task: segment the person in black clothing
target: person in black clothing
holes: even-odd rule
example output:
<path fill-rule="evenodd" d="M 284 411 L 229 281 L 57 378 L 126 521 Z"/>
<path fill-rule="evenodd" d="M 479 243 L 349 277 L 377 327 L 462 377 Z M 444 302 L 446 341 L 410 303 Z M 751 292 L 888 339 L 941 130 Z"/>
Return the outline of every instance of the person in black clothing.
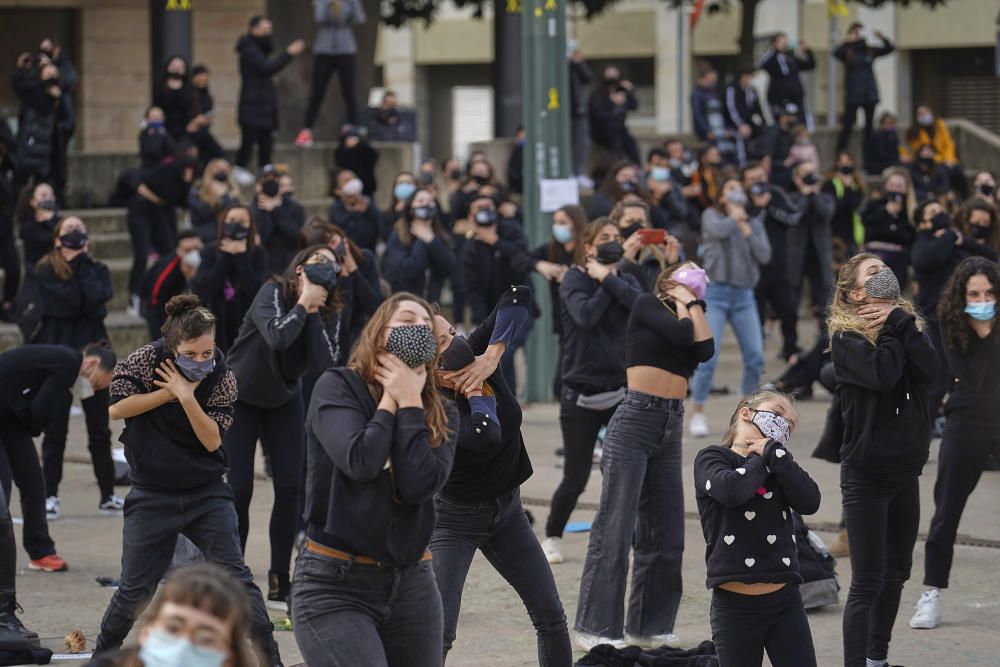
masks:
<path fill-rule="evenodd" d="M 899 285 L 891 268 L 875 255 L 860 252 L 840 267 L 828 321 L 833 365 L 838 384 L 844 425 L 843 441 L 840 448 L 842 496 L 853 574 L 843 619 L 844 667 L 886 666 L 889 643 L 904 583 L 909 577 L 919 522 L 919 476 L 928 457 L 931 428 L 931 411 L 927 401 L 928 388 L 938 372 L 937 356 L 912 303 L 901 298 Z"/>
<path fill-rule="evenodd" d="M 627 159 L 634 163 L 640 163 L 640 157 L 636 141 L 629 131 L 626 122 L 628 112 L 636 110 L 639 104 L 632 82 L 622 77 L 617 67 L 609 66 L 604 69 L 601 85 L 597 87 L 591 95 L 589 103 L 589 128 L 592 141 L 609 153 L 604 158 L 605 167 L 618 160 Z M 595 180 L 602 180 L 605 175 L 604 169 L 596 168 L 594 174 Z"/>
<path fill-rule="evenodd" d="M 607 176 L 602 182 L 599 190 L 587 205 L 587 215 L 591 220 L 610 215 L 614 207 L 628 195 L 635 195 L 651 206 L 655 206 L 657 202 L 643 184 L 639 167 L 633 163 L 626 161 L 620 161 L 613 164 L 607 171 Z M 662 210 L 658 210 L 654 224 L 657 228 L 665 228 L 667 223 L 667 217 Z"/>
<path fill-rule="evenodd" d="M 176 229 L 176 208 L 187 206 L 189 199 L 190 189 L 197 167 L 196 150 L 189 144 L 181 144 L 175 160 L 163 163 L 142 177 L 135 194 L 131 198 L 128 205 L 127 220 L 133 255 L 128 285 L 131 296 L 130 305 L 138 316 L 139 296 L 142 279 L 146 271 L 149 252 L 152 247 L 160 256 L 170 254 L 175 247 Z"/>
<path fill-rule="evenodd" d="M 38 52 L 39 61 L 43 63 L 45 58 L 59 70 L 61 88 L 67 97 L 67 103 L 72 108 L 73 100 L 79 81 L 79 75 L 75 66 L 66 55 L 60 43 L 50 37 L 46 37 L 40 42 Z"/>
<path fill-rule="evenodd" d="M 880 114 L 878 131 L 871 134 L 864 146 L 864 166 L 866 173 L 870 175 L 881 176 L 885 170 L 901 164 L 899 140 L 897 129 L 897 117 L 892 113 L 887 111 Z"/>
<path fill-rule="evenodd" d="M 640 283 L 632 276 L 619 271 L 618 264 L 623 255 L 620 229 L 604 217 L 590 223 L 580 241 L 584 251 L 585 265 L 576 264 L 566 272 L 560 285 L 562 334 L 560 420 L 565 458 L 562 481 L 554 493 L 543 548 L 550 563 L 562 563 L 561 539 L 566 523 L 589 479 L 597 436 L 625 395 L 626 376 L 624 363 L 625 333 L 631 307 L 641 292 Z"/>
<path fill-rule="evenodd" d="M 271 551 L 268 603 L 276 608 L 287 608 L 290 562 L 296 530 L 296 504 L 304 453 L 303 410 L 300 378 L 311 368 L 333 367 L 335 350 L 326 324 L 340 306 L 339 277 L 341 266 L 329 246 L 312 246 L 299 252 L 283 274 L 270 280 L 261 287 L 245 316 L 238 335 L 229 352 L 229 360 L 239 384 L 239 399 L 236 404 L 234 426 L 225 437 L 224 446 L 231 467 L 228 478 L 234 492 L 241 540 L 244 551 L 250 527 L 248 512 L 253 490 L 253 463 L 259 437 L 268 451 L 273 476 L 274 498 L 269 528 Z"/>
<path fill-rule="evenodd" d="M 351 240 L 362 248 L 375 252 L 379 238 L 380 222 L 379 210 L 370 197 L 363 193 L 364 185 L 354 172 L 348 169 L 342 169 L 335 175 L 334 199 L 329 212 L 329 221 L 344 229 Z"/>
<path fill-rule="evenodd" d="M 891 267 L 901 288 L 905 289 L 908 282 L 908 270 L 910 263 L 910 249 L 915 239 L 916 229 L 911 222 L 915 199 L 906 169 L 895 167 L 886 172 L 881 187 L 872 194 L 862 212 L 862 221 L 865 233 L 865 243 L 864 250 L 874 254 Z"/>
<path fill-rule="evenodd" d="M 15 208 L 17 194 L 13 187 L 12 179 L 16 164 L 16 143 L 7 124 L 3 122 L 0 126 L 0 267 L 4 272 L 3 296 L 0 300 L 0 322 L 14 322 L 17 314 L 16 299 L 20 285 L 21 273 L 21 264 L 16 245 Z"/>
<path fill-rule="evenodd" d="M 760 59 L 758 67 L 766 71 L 770 78 L 767 93 L 767 100 L 772 110 L 772 115 L 776 118 L 783 113 L 789 103 L 796 105 L 797 122 L 804 122 L 811 133 L 814 131 L 812 117 L 805 105 L 805 93 L 799 76 L 800 72 L 812 70 L 816 67 L 815 57 L 804 41 L 800 38 L 798 48 L 793 50 L 785 33 L 778 33 L 772 39 L 771 46 Z"/>
<path fill-rule="evenodd" d="M 930 144 L 924 144 L 917 149 L 915 158 L 908 166 L 909 172 L 917 203 L 922 203 L 930 199 L 944 201 L 948 199 L 951 187 L 947 168 L 942 164 L 938 164 L 934 158 L 934 147 Z"/>
<path fill-rule="evenodd" d="M 397 172 L 394 178 L 392 194 L 388 206 L 380 212 L 379 233 L 379 238 L 387 243 L 397 221 L 401 218 L 405 205 L 417 190 L 417 180 L 414 174 L 408 171 Z"/>
<path fill-rule="evenodd" d="M 150 106 L 145 112 L 138 139 L 139 146 L 140 166 L 138 175 L 140 179 L 149 173 L 166 159 L 176 154 L 176 144 L 166 128 L 164 110 L 157 106 Z"/>
<path fill-rule="evenodd" d="M 246 168 L 251 158 L 255 144 L 258 148 L 258 165 L 264 165 L 272 163 L 273 133 L 278 126 L 278 108 L 277 91 L 271 78 L 289 64 L 292 58 L 302 53 L 305 47 L 304 41 L 300 39 L 294 41 L 280 54 L 272 56 L 274 51 L 272 22 L 264 16 L 256 15 L 249 20 L 248 32 L 240 37 L 234 50 L 238 53 L 241 82 L 237 112 L 237 122 L 241 130 L 241 144 L 235 161 L 238 166 Z"/>
<path fill-rule="evenodd" d="M 956 214 L 959 229 L 963 234 L 972 237 L 981 248 L 990 250 L 1000 256 L 1000 213 L 995 205 L 986 200 L 979 198 L 972 198 L 961 207 Z"/>
<path fill-rule="evenodd" d="M 17 570 L 15 537 L 5 488 L 0 488 L 0 538 L 0 630 L 8 636 L 18 636 L 32 644 L 39 645 L 39 634 L 25 627 L 17 615 L 21 608 L 16 599 L 16 580 Z M 0 437 L 0 447 L 2 447 L 6 434 Z"/>
<path fill-rule="evenodd" d="M 864 27 L 861 23 L 853 22 L 848 29 L 845 41 L 838 45 L 834 51 L 834 56 L 844 64 L 844 114 L 836 148 L 837 152 L 846 149 L 855 124 L 857 112 L 859 108 L 864 110 L 865 122 L 862 147 L 867 145 L 873 132 L 875 108 L 879 102 L 879 90 L 873 68 L 875 59 L 888 55 L 894 51 L 895 47 L 885 34 L 877 30 L 873 33 L 882 42 L 880 47 L 869 46 L 865 38 Z"/>
<path fill-rule="evenodd" d="M 469 160 L 464 178 L 459 189 L 452 196 L 450 202 L 450 213 L 453 223 L 457 225 L 461 221 L 467 218 L 469 206 L 473 200 L 484 194 L 494 199 L 494 203 L 498 206 L 506 197 L 506 192 L 497 179 L 493 165 L 483 156 L 473 156 Z M 464 236 L 468 229 L 453 228 L 453 232 Z"/>
<path fill-rule="evenodd" d="M 650 213 L 652 226 L 669 230 L 671 234 L 691 244 L 695 233 L 690 223 L 688 206 L 683 193 L 683 184 L 675 177 L 668 152 L 655 146 L 647 154 L 645 173 L 645 187 L 650 196 Z"/>
<path fill-rule="evenodd" d="M 523 194 L 523 181 L 524 147 L 526 134 L 523 126 L 518 126 L 515 136 L 515 144 L 510 155 L 507 168 L 507 184 L 511 193 Z"/>
<path fill-rule="evenodd" d="M 113 293 L 110 272 L 106 265 L 93 259 L 89 253 L 86 227 L 78 217 L 66 217 L 57 225 L 53 249 L 38 262 L 37 272 L 43 317 L 37 335 L 28 342 L 64 346 L 77 350 L 108 337 L 104 324 L 108 303 Z M 105 389 L 81 394 L 81 406 L 85 414 L 89 449 L 100 495 L 98 508 L 103 513 L 119 513 L 122 508 L 122 500 L 114 495 L 114 468 L 111 458 L 111 434 L 108 423 L 109 392 Z M 50 520 L 59 518 L 58 486 L 61 481 L 72 396 L 67 394 L 59 398 L 55 416 L 46 429 L 42 447 L 47 499 L 46 504 Z"/>
<path fill-rule="evenodd" d="M 731 125 L 717 87 L 719 79 L 718 74 L 710 65 L 702 64 L 696 80 L 697 84 L 691 94 L 692 119 L 696 134 L 699 139 L 717 147 L 725 163 L 742 163 L 745 159 L 745 149 L 742 139 L 735 127 Z"/>
<path fill-rule="evenodd" d="M 205 163 L 210 160 L 225 157 L 225 152 L 211 132 L 211 128 L 214 118 L 214 101 L 209 88 L 210 70 L 206 64 L 195 64 L 191 70 L 191 105 L 190 110 L 191 118 L 186 127 L 187 137 L 198 147 L 200 160 Z"/>
<path fill-rule="evenodd" d="M 795 159 L 791 157 L 791 152 L 796 140 L 794 131 L 798 123 L 799 107 L 793 103 L 787 103 L 776 114 L 777 122 L 767 129 L 760 142 L 763 153 L 770 161 L 770 183 L 780 187 L 787 187 L 792 185 L 792 167 Z"/>
<path fill-rule="evenodd" d="M 197 185 L 192 187 L 188 199 L 188 209 L 190 226 L 206 244 L 216 242 L 220 218 L 226 209 L 238 203 L 240 198 L 240 191 L 233 179 L 233 166 L 223 158 L 218 158 L 208 162 Z"/>
<path fill-rule="evenodd" d="M 272 274 L 282 273 L 299 249 L 298 244 L 299 232 L 305 223 L 305 210 L 294 198 L 294 183 L 289 175 L 281 172 L 272 165 L 265 165 L 258 178 L 255 188 L 256 195 L 250 207 L 256 230 L 268 255 L 268 272 Z M 284 177 L 286 180 L 283 192 L 281 181 Z"/>
<path fill-rule="evenodd" d="M 982 258 L 967 258 L 958 265 L 945 287 L 937 312 L 941 327 L 940 335 L 952 374 L 957 380 L 945 407 L 947 419 L 940 447 L 934 494 L 935 509 L 926 541 L 924 585 L 928 587 L 918 602 L 916 614 L 910 620 L 911 628 L 932 629 L 941 622 L 940 589 L 948 588 L 957 530 L 966 503 L 977 484 L 990 456 L 1000 452 L 1000 422 L 996 408 L 1000 399 L 1000 337 L 997 326 L 996 300 L 1000 292 L 1000 272 L 995 262 Z"/>
<path fill-rule="evenodd" d="M 477 548 L 520 595 L 535 626 L 540 664 L 568 667 L 573 663 L 565 615 L 550 568 L 527 519 L 520 497 L 519 486 L 533 474 L 521 432 L 521 408 L 498 366 L 516 332 L 530 320 L 531 289 L 523 285 L 509 287 L 488 318 L 467 337 L 456 336 L 454 327 L 441 314 L 435 317 L 435 331 L 441 355 L 435 378 L 444 395 L 455 401 L 460 420 L 455 461 L 447 482 L 435 498 L 437 518 L 429 546 L 444 608 L 444 658 L 454 644 L 465 580 Z"/>
<path fill-rule="evenodd" d="M 571 46 L 569 59 L 570 113 L 573 171 L 573 175 L 578 177 L 586 174 L 589 158 L 590 136 L 588 118 L 589 113 L 588 104 L 588 93 L 589 85 L 593 78 L 593 74 L 580 49 L 576 46 Z"/>
<path fill-rule="evenodd" d="M 369 197 L 373 196 L 377 187 L 375 169 L 379 156 L 377 150 L 361 137 L 357 128 L 352 125 L 345 125 L 341 130 L 339 142 L 334 152 L 334 163 L 340 170 L 351 170 L 363 183 L 363 194 Z"/>
<path fill-rule="evenodd" d="M 694 483 L 700 519 L 706 543 L 707 587 L 713 590 L 709 619 L 720 665 L 727 667 L 761 667 L 765 650 L 773 667 L 815 667 L 817 662 L 808 621 L 798 586 L 804 581 L 800 573 L 791 512 L 814 514 L 820 506 L 821 494 L 814 480 L 795 462 L 787 444 L 798 417 L 790 398 L 777 392 L 761 391 L 740 400 L 721 445 L 707 447 L 699 452 L 694 463 Z"/>
<path fill-rule="evenodd" d="M 127 420 L 121 437 L 129 461 L 131 486 L 123 528 L 122 575 L 102 620 L 94 653 L 118 650 L 133 625 L 140 608 L 148 603 L 169 566 L 178 536 L 183 534 L 199 548 L 207 560 L 221 566 L 244 586 L 251 602 L 251 634 L 266 658 L 262 664 L 280 667 L 281 661 L 263 599 L 241 554 L 232 491 L 224 479 L 228 462 L 221 442 L 233 424 L 238 382 L 215 344 L 214 317 L 193 295 L 178 295 L 168 303 L 162 338 L 136 350 L 116 368 L 111 387 L 111 417 Z"/>
<path fill-rule="evenodd" d="M 417 294 L 431 301 L 437 301 L 442 283 L 452 274 L 455 258 L 449 244 L 449 234 L 441 223 L 437 203 L 431 190 L 422 187 L 409 197 L 405 203 L 401 215 L 389 237 L 386 250 L 382 260 L 382 272 L 389 284 L 392 292 L 405 291 Z"/>
<path fill-rule="evenodd" d="M 734 128 L 742 139 L 747 142 L 762 135 L 767 124 L 756 89 L 751 82 L 756 70 L 752 67 L 743 67 L 737 73 L 737 77 L 725 88 L 725 109 L 727 125 Z"/>
<path fill-rule="evenodd" d="M 837 152 L 833 170 L 823 184 L 821 192 L 834 198 L 835 206 L 830 225 L 834 244 L 840 243 L 848 257 L 855 254 L 864 241 L 864 229 L 859 212 L 865 195 L 864 185 L 853 156 L 848 151 Z"/>
<path fill-rule="evenodd" d="M 142 291 L 142 313 L 147 323 L 151 340 L 156 340 L 159 336 L 166 317 L 165 305 L 172 297 L 189 291 L 202 261 L 203 242 L 195 230 L 185 230 L 179 233 L 175 253 L 171 255 L 162 257 L 151 267 L 144 277 Z"/>
<path fill-rule="evenodd" d="M 297 558 L 291 608 L 296 639 L 305 661 L 315 665 L 370 665 L 374 667 L 430 667 L 442 665 L 443 611 L 428 547 L 435 521 L 433 499 L 450 477 L 460 426 L 455 404 L 442 398 L 432 377 L 439 360 L 430 305 L 418 297 L 404 292 L 389 297 L 368 322 L 346 368 L 328 369 L 317 382 L 307 417 L 308 470 L 306 498 L 307 538 Z"/>
<path fill-rule="evenodd" d="M 226 354 L 235 340 L 246 313 L 267 276 L 267 251 L 259 244 L 253 215 L 248 207 L 236 204 L 225 211 L 218 225 L 218 241 L 202 250 L 202 261 L 192 283 L 193 290 L 216 317 L 215 327 L 216 345 Z"/>
<path fill-rule="evenodd" d="M 29 569 L 52 572 L 68 570 L 66 562 L 56 554 L 55 546 L 49 534 L 45 503 L 45 483 L 41 466 L 32 438 L 63 418 L 63 399 L 72 392 L 81 396 L 100 391 L 107 392 L 116 359 L 109 345 L 103 342 L 88 345 L 82 352 L 60 345 L 25 345 L 0 354 L 0 377 L 5 379 L 0 395 L 0 443 L 3 447 L 0 459 L 0 481 L 5 497 L 4 508 L 9 502 L 12 481 L 18 485 L 24 522 L 23 545 L 29 555 Z"/>
<path fill-rule="evenodd" d="M 822 321 L 829 299 L 833 281 L 832 260 L 832 237 L 830 223 L 835 207 L 834 199 L 821 191 L 821 182 L 816 165 L 810 162 L 802 162 L 793 169 L 793 182 L 795 189 L 790 196 L 793 204 L 801 214 L 798 224 L 788 229 L 786 240 L 786 253 L 788 265 L 788 278 L 792 286 L 795 303 L 800 302 L 804 276 L 809 280 L 814 315 Z"/>
<path fill-rule="evenodd" d="M 21 283 L 16 302 L 17 321 L 23 338 L 28 339 L 36 333 L 42 315 L 36 273 L 36 266 L 39 260 L 51 250 L 56 226 L 60 219 L 55 193 L 51 185 L 43 182 L 33 186 L 27 186 L 20 191 L 14 215 L 14 223 L 18 230 L 18 235 L 21 241 L 24 260 L 24 277 Z"/>
<path fill-rule="evenodd" d="M 67 96 L 63 94 L 58 67 L 45 59 L 45 64 L 32 59 L 26 52 L 19 57 L 14 75 L 14 90 L 20 102 L 18 117 L 17 154 L 17 167 L 14 180 L 14 187 L 17 191 L 30 182 L 46 181 L 52 184 L 57 200 L 63 200 L 67 177 L 67 145 L 75 127 L 75 114 Z"/>
<path fill-rule="evenodd" d="M 624 261 L 621 266 L 622 270 L 631 274 L 637 279 L 643 291 L 651 291 L 662 271 L 679 260 L 681 252 L 680 242 L 660 228 L 654 231 L 650 216 L 651 208 L 635 195 L 628 195 L 612 209 L 609 219 L 618 226 L 623 238 L 623 253 Z"/>
<path fill-rule="evenodd" d="M 163 70 L 161 88 L 154 94 L 153 105 L 161 109 L 164 115 L 164 127 L 171 138 L 176 142 L 186 139 L 188 123 L 192 120 L 193 97 L 188 74 L 188 63 L 182 56 L 173 56 L 167 60 Z"/>

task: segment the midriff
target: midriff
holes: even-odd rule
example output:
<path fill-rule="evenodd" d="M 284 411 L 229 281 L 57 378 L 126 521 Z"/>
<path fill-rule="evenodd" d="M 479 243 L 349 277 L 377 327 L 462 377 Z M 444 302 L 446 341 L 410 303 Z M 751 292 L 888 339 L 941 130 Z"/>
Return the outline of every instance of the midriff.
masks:
<path fill-rule="evenodd" d="M 756 596 L 773 593 L 783 588 L 787 584 L 781 583 L 760 583 L 748 584 L 740 582 L 728 582 L 718 585 L 721 589 L 738 594 Z"/>
<path fill-rule="evenodd" d="M 671 372 L 651 366 L 634 366 L 627 369 L 627 385 L 629 389 L 638 391 L 667 399 L 686 399 L 688 382 L 686 378 Z"/>

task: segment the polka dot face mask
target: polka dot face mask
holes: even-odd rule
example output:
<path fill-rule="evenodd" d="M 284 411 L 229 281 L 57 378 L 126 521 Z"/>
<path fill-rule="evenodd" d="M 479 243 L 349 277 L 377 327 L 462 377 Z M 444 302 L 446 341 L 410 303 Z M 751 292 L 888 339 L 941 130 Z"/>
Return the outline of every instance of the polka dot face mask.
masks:
<path fill-rule="evenodd" d="M 864 286 L 866 293 L 868 297 L 893 301 L 898 300 L 900 296 L 901 291 L 899 283 L 894 273 L 889 267 L 885 267 L 868 279 Z"/>
<path fill-rule="evenodd" d="M 430 325 L 401 325 L 393 328 L 389 335 L 386 347 L 386 351 L 398 357 L 411 368 L 416 368 L 432 361 L 437 353 L 437 344 Z"/>
<path fill-rule="evenodd" d="M 789 420 L 782 416 L 774 412 L 762 410 L 754 410 L 754 414 L 750 422 L 766 437 L 782 445 L 786 445 L 790 435 L 791 429 L 791 424 Z"/>

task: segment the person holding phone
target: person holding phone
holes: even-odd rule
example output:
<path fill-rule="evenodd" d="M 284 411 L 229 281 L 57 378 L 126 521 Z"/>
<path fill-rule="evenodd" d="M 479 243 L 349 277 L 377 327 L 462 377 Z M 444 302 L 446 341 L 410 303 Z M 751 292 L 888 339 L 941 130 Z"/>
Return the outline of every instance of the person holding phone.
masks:
<path fill-rule="evenodd" d="M 630 195 L 614 206 L 609 219 L 617 224 L 623 237 L 624 264 L 623 270 L 633 275 L 646 292 L 651 290 L 659 274 L 668 266 L 677 262 L 681 253 L 680 242 L 661 228 L 653 228 L 649 205 L 637 197 Z"/>

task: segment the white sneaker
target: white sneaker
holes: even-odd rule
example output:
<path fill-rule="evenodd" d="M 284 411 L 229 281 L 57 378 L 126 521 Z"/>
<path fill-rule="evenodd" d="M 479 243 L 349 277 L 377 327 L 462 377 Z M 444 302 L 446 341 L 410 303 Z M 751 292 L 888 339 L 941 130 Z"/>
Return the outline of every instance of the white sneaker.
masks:
<path fill-rule="evenodd" d="M 647 637 L 634 637 L 628 634 L 625 635 L 625 641 L 627 645 L 648 649 L 658 649 L 665 645 L 676 648 L 680 646 L 680 639 L 675 633 L 667 633 L 665 634 L 655 635 Z"/>
<path fill-rule="evenodd" d="M 129 302 L 126 308 L 126 312 L 131 316 L 135 318 L 140 318 L 141 316 L 140 310 L 141 302 L 141 298 L 137 295 L 133 294 L 130 298 Z"/>
<path fill-rule="evenodd" d="M 560 564 L 565 561 L 561 552 L 561 538 L 557 537 L 549 537 L 542 541 L 542 548 L 547 560 L 551 564 Z"/>
<path fill-rule="evenodd" d="M 689 425 L 689 432 L 691 436 L 700 438 L 709 436 L 709 430 L 707 420 L 704 413 L 693 413 Z"/>
<path fill-rule="evenodd" d="M 604 644 L 608 644 L 619 650 L 626 648 L 627 646 L 626 642 L 621 639 L 613 639 L 576 631 L 574 634 L 574 639 L 577 646 L 588 652 L 596 646 Z"/>
<path fill-rule="evenodd" d="M 60 501 L 58 497 L 53 496 L 46 498 L 45 509 L 46 507 L 46 517 L 48 521 L 54 521 L 60 519 Z"/>
<path fill-rule="evenodd" d="M 124 500 L 116 495 L 112 495 L 107 499 L 103 501 L 99 504 L 99 512 L 104 515 L 121 516 L 123 512 L 124 504 Z"/>
<path fill-rule="evenodd" d="M 916 605 L 916 612 L 911 618 L 909 622 L 910 627 L 916 629 L 932 629 L 937 627 L 941 621 L 941 613 L 939 604 L 940 600 L 940 593 L 938 589 L 931 589 L 923 592 Z"/>

